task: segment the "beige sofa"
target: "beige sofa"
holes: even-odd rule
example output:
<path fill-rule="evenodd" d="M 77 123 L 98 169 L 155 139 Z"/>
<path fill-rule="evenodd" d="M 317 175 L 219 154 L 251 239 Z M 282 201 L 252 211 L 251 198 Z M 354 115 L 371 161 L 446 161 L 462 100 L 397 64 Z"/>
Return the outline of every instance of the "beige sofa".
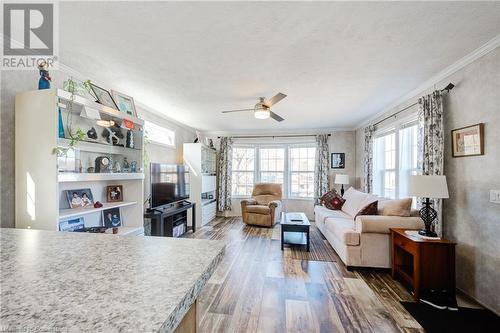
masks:
<path fill-rule="evenodd" d="M 391 241 L 389 228 L 420 229 L 424 227 L 422 220 L 418 216 L 418 211 L 412 211 L 410 217 L 372 215 L 360 215 L 354 220 L 356 213 L 371 201 L 378 200 L 385 200 L 350 188 L 344 195 L 345 202 L 341 210 L 332 210 L 320 205 L 315 206 L 315 223 L 319 229 L 337 253 L 346 266 L 391 268 Z"/>
<path fill-rule="evenodd" d="M 282 184 L 266 183 L 255 184 L 251 199 L 246 199 L 241 201 L 241 209 L 243 222 L 246 224 L 259 226 L 272 227 L 278 220 L 281 214 L 282 207 L 281 203 L 282 197 Z"/>

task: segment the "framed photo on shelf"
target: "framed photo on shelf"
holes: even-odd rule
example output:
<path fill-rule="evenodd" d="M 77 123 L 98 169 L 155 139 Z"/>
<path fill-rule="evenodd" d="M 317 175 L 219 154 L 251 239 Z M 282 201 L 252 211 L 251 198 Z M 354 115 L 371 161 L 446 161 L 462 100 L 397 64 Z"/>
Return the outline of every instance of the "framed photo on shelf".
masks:
<path fill-rule="evenodd" d="M 90 86 L 96 97 L 98 102 L 99 103 L 106 106 L 119 110 L 119 109 L 114 100 L 110 92 L 90 82 Z"/>
<path fill-rule="evenodd" d="M 462 157 L 471 156 L 484 155 L 484 124 L 482 123 L 477 124 L 461 128 L 455 129 L 451 131 L 452 141 L 452 157 Z"/>
<path fill-rule="evenodd" d="M 345 153 L 331 153 L 331 168 L 334 169 L 344 169 L 345 167 Z"/>
<path fill-rule="evenodd" d="M 108 228 L 113 228 L 117 227 L 122 226 L 122 220 L 120 207 L 114 207 L 116 208 L 111 208 L 103 210 L 102 213 L 102 217 L 104 226 Z"/>
<path fill-rule="evenodd" d="M 70 231 L 68 232 L 76 231 L 84 229 L 85 226 L 83 217 L 79 217 L 75 218 L 71 218 L 66 220 L 59 221 L 59 231 Z"/>
<path fill-rule="evenodd" d="M 111 186 L 107 186 L 107 202 L 119 202 L 123 201 L 123 186 L 121 185 L 113 185 Z"/>
<path fill-rule="evenodd" d="M 137 117 L 137 114 L 134 101 L 132 97 L 116 91 L 112 90 L 111 89 L 111 93 L 113 98 L 117 105 L 119 110 L 127 114 L 132 116 Z"/>
<path fill-rule="evenodd" d="M 78 208 L 93 207 L 94 203 L 93 196 L 90 188 L 85 188 L 87 189 L 83 189 L 67 190 L 65 192 L 66 196 L 70 208 Z"/>

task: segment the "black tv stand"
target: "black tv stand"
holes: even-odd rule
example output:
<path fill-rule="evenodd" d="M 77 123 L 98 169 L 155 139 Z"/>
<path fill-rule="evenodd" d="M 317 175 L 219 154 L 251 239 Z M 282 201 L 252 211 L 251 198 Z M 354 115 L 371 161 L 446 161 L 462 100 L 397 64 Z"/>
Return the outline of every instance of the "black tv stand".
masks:
<path fill-rule="evenodd" d="M 178 237 L 184 235 L 190 228 L 194 233 L 196 229 L 196 215 L 195 211 L 196 204 L 186 201 L 182 201 L 177 206 L 160 209 L 150 209 L 144 214 L 145 222 L 145 235 L 169 237 Z M 192 207 L 192 226 L 188 228 L 187 221 L 187 211 Z M 178 233 L 179 229 L 184 231 L 182 233 Z M 150 227 L 146 225 L 150 221 Z"/>

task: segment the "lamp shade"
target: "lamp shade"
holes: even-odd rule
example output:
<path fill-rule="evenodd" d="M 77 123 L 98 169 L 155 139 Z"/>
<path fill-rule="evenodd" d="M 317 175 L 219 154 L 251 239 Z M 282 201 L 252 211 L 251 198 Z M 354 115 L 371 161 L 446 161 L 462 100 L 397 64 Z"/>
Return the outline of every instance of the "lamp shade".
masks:
<path fill-rule="evenodd" d="M 414 175 L 411 175 L 409 181 L 409 195 L 418 197 L 427 198 L 449 198 L 449 196 L 446 178 L 445 176 Z"/>
<path fill-rule="evenodd" d="M 335 184 L 349 184 L 349 176 L 345 174 L 336 174 L 335 177 Z"/>

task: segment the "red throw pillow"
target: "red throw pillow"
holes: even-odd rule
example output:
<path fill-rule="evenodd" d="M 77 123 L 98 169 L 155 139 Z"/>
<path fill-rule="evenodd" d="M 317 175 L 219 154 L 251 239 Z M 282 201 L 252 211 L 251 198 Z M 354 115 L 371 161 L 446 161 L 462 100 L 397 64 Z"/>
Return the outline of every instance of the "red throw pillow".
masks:
<path fill-rule="evenodd" d="M 326 207 L 327 208 L 333 210 L 340 210 L 345 201 L 336 191 L 337 190 L 333 189 L 325 193 L 320 199 L 320 203 Z"/>
<path fill-rule="evenodd" d="M 378 201 L 375 201 L 369 204 L 364 207 L 356 214 L 355 218 L 356 220 L 357 216 L 364 215 L 377 215 L 378 209 Z"/>

